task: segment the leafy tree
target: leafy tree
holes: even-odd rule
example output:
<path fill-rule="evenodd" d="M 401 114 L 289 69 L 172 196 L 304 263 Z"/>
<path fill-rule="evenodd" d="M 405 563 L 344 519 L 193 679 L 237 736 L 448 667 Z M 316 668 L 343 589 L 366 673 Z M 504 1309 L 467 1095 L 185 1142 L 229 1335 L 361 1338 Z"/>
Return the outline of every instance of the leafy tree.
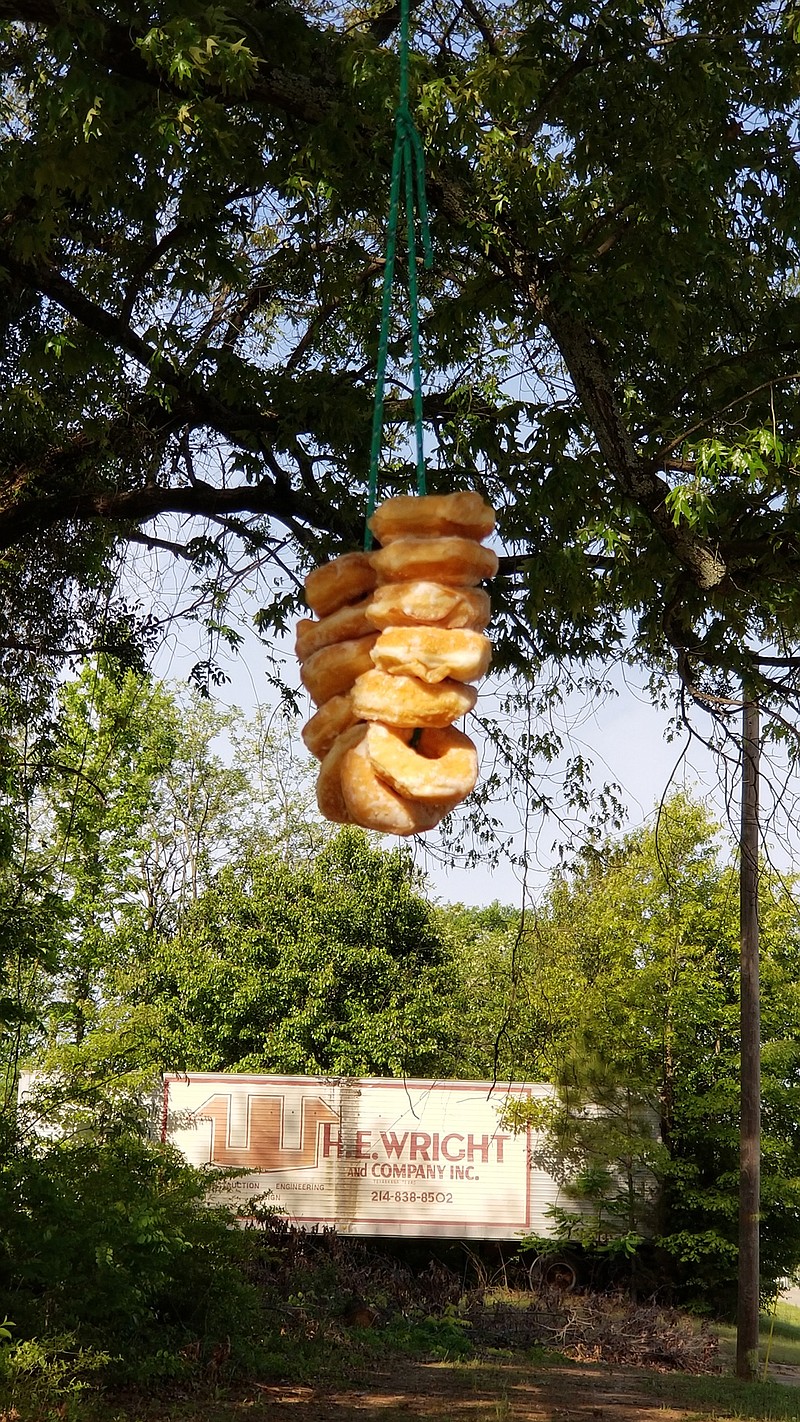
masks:
<path fill-rule="evenodd" d="M 88 1015 L 102 995 L 104 978 L 123 953 L 129 930 L 146 933 L 155 908 L 149 877 L 141 872 L 138 852 L 147 836 L 144 827 L 158 780 L 168 772 L 177 753 L 177 721 L 167 693 L 129 672 L 118 682 L 105 665 L 91 663 L 59 692 L 62 710 L 58 751 L 42 790 L 42 830 L 59 873 L 70 931 L 59 965 L 61 1001 L 54 1004 L 54 1020 L 79 1041 L 85 1033 Z"/>
<path fill-rule="evenodd" d="M 556 879 L 538 917 L 535 936 L 521 969 L 550 1015 L 549 1076 L 558 1085 L 558 1100 L 549 1117 L 551 1161 L 595 1200 L 594 1216 L 570 1222 L 573 1233 L 611 1236 L 650 1227 L 659 1239 L 664 1269 L 674 1282 L 724 1306 L 730 1303 L 736 1268 L 738 1164 L 738 912 L 736 868 L 721 858 L 717 827 L 702 807 L 677 796 L 663 808 L 658 825 L 606 843 Z M 800 995 L 797 988 L 800 944 L 791 887 L 765 871 L 762 878 L 763 1181 L 762 1274 L 766 1282 L 792 1273 L 800 1261 L 797 1182 L 800 1175 Z M 663 1186 L 658 1214 L 654 1212 L 655 1184 Z"/>
<path fill-rule="evenodd" d="M 24 705 L 24 698 L 8 690 L 0 700 L 0 1121 L 16 1100 L 18 1069 L 35 1037 L 46 1000 L 52 995 L 54 978 L 66 940 L 67 917 L 55 865 L 50 857 L 41 855 L 36 832 L 36 804 L 41 791 L 43 768 L 51 750 L 53 726 L 44 706 Z"/>
<path fill-rule="evenodd" d="M 262 716 L 248 726 L 240 716 L 223 715 L 201 699 L 178 698 L 129 671 L 118 681 L 92 664 L 62 689 L 63 712 L 51 775 L 39 792 L 40 849 L 60 871 L 62 930 L 55 984 L 38 1002 L 49 1031 L 28 1043 L 27 1062 L 44 1069 L 51 1085 L 39 1109 L 71 1127 L 87 1123 L 116 1129 L 137 1124 L 140 1100 L 159 1071 L 176 1068 L 443 1074 L 448 1070 L 455 979 L 435 913 L 424 898 L 409 856 L 370 848 L 361 832 L 332 837 L 309 810 L 308 764 L 298 762 Z M 228 733 L 233 764 L 225 765 L 213 747 L 219 734 Z"/>
<path fill-rule="evenodd" d="M 0 1204 L 5 1222 L 0 1247 L 0 1306 L 14 1322 L 20 1374 L 43 1372 L 46 1380 L 58 1381 L 58 1361 L 67 1361 L 83 1388 L 82 1370 L 118 1384 L 186 1376 L 217 1352 L 244 1370 L 258 1360 L 271 1321 L 266 1315 L 263 1295 L 247 1277 L 247 1263 L 255 1254 L 253 1234 L 232 1226 L 231 1212 L 209 1206 L 207 1174 L 189 1167 L 174 1149 L 126 1135 L 100 1140 L 84 1137 L 4 1151 L 0 1170 Z"/>
<path fill-rule="evenodd" d="M 315 856 L 331 836 L 333 827 L 319 816 L 316 804 L 316 764 L 300 745 L 296 732 L 296 719 L 285 707 L 276 709 L 261 706 L 248 721 L 239 716 L 233 718 L 228 732 L 233 751 L 232 764 L 247 783 L 247 804 L 238 811 L 238 840 L 232 850 L 238 860 L 258 846 L 266 852 L 277 852 L 287 861 L 302 860 Z"/>
<path fill-rule="evenodd" d="M 580 13 L 565 5 L 416 2 L 411 100 L 427 152 L 427 193 L 436 263 L 423 282 L 427 420 L 437 436 L 431 487 L 476 481 L 498 505 L 505 556 L 497 592 L 497 665 L 537 671 L 549 656 L 583 662 L 631 653 L 650 667 L 677 669 L 689 687 L 724 697 L 746 672 L 765 702 L 792 704 L 797 652 L 797 253 L 800 194 L 796 163 L 797 13 L 759 0 L 653 5 L 637 0 Z M 197 569 L 209 592 L 211 636 L 219 635 L 221 584 L 256 555 L 279 580 L 260 622 L 282 628 L 295 595 L 294 565 L 358 542 L 362 527 L 397 62 L 397 7 L 238 0 L 227 8 L 177 0 L 72 9 L 56 0 L 0 0 L 0 62 L 4 78 L 0 172 L 1 537 L 5 666 L 94 644 L 132 656 L 150 627 L 147 610 L 124 602 L 113 579 L 119 545 L 171 552 Z M 386 493 L 407 484 L 403 437 L 412 413 L 402 378 L 409 329 L 401 306 L 393 332 Z"/>
<path fill-rule="evenodd" d="M 324 843 L 326 833 L 316 820 L 299 831 L 310 799 L 306 760 L 298 764 L 274 721 L 247 724 L 239 712 L 222 713 L 196 694 L 177 693 L 101 657 L 58 688 L 58 716 L 44 736 L 27 745 L 17 734 L 9 741 L 9 772 L 17 798 L 7 810 L 20 844 L 10 834 L 7 885 L 6 1048 L 8 1104 L 13 1104 L 18 1064 L 27 1058 L 45 1066 L 55 1085 L 49 1112 L 65 1097 L 81 1111 L 102 1109 L 106 1122 L 131 1119 L 130 1100 L 145 1089 L 160 1058 L 155 1047 L 137 1055 L 131 1044 L 153 1028 L 153 1013 L 138 992 L 139 978 L 156 942 L 173 934 L 184 910 L 208 888 L 220 867 L 262 849 L 286 855 Z"/>
<path fill-rule="evenodd" d="M 130 938 L 174 926 L 183 908 L 199 896 L 222 864 L 241 856 L 257 842 L 291 847 L 296 829 L 285 805 L 291 801 L 297 818 L 307 813 L 311 795 L 306 757 L 300 765 L 261 715 L 249 726 L 238 711 L 223 712 L 195 693 L 171 689 L 128 670 L 120 677 L 103 661 L 91 663 L 58 691 L 61 708 L 57 746 L 41 791 L 43 828 L 52 835 L 52 856 L 59 862 L 74 921 L 74 930 L 96 968 L 101 965 L 100 940 L 118 962 L 123 948 L 120 930 Z"/>
<path fill-rule="evenodd" d="M 455 1017 L 459 1037 L 457 1073 L 467 1078 L 494 1080 L 548 1080 L 553 1070 L 553 1047 L 561 1042 L 575 990 L 571 978 L 558 987 L 563 1010 L 555 1011 L 552 980 L 545 984 L 536 967 L 537 915 L 495 903 L 483 908 L 468 908 L 461 905 L 442 907 L 439 917 L 457 973 L 459 1002 Z"/>
<path fill-rule="evenodd" d="M 243 868 L 227 867 L 185 914 L 174 937 L 156 946 L 138 987 L 152 1014 L 145 1050 L 160 1052 L 156 1065 L 170 1069 L 262 1071 L 356 1075 L 448 1075 L 452 1067 L 448 1049 L 453 1036 L 450 998 L 453 978 L 431 908 L 421 895 L 407 854 L 370 848 L 361 831 L 343 830 L 313 861 L 289 863 L 280 855 L 254 856 Z"/>

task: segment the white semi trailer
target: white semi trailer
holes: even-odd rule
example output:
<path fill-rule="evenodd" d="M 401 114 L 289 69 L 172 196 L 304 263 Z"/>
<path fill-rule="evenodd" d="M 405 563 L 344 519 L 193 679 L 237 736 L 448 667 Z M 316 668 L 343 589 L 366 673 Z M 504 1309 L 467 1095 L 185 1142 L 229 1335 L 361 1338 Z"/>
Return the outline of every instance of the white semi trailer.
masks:
<path fill-rule="evenodd" d="M 524 1234 L 552 1235 L 547 1207 L 560 1203 L 558 1184 L 534 1162 L 535 1132 L 514 1132 L 503 1122 L 507 1102 L 546 1097 L 552 1088 L 541 1085 L 504 1085 L 476 1082 L 193 1074 L 164 1078 L 161 1137 L 174 1143 L 192 1164 L 244 1168 L 253 1174 L 220 1179 L 220 1197 L 240 1201 L 265 1191 L 291 1222 L 307 1227 L 322 1226 L 353 1235 L 512 1240 Z"/>

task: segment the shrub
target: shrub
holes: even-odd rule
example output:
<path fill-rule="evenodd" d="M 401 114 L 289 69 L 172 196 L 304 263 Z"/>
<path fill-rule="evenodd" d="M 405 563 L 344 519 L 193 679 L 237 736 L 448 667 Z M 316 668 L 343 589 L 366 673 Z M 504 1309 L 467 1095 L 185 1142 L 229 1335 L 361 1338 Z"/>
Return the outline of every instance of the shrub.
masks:
<path fill-rule="evenodd" d="M 18 1340 L 70 1335 L 76 1347 L 109 1355 L 106 1368 L 119 1381 L 174 1374 L 222 1357 L 234 1368 L 260 1341 L 262 1314 L 259 1292 L 245 1277 L 244 1263 L 254 1244 L 249 1233 L 233 1228 L 230 1210 L 206 1205 L 207 1173 L 191 1167 L 170 1147 L 123 1137 L 107 1142 L 73 1140 L 19 1149 L 0 1165 L 0 1217 L 5 1222 L 0 1246 L 0 1309 L 14 1318 Z"/>

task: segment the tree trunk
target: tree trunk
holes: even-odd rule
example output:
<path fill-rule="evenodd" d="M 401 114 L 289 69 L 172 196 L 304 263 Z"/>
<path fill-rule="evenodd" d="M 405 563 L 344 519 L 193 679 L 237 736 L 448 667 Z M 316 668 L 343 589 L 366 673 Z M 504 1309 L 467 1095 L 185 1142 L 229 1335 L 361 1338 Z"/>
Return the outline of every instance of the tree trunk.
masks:
<path fill-rule="evenodd" d="M 740 842 L 741 1082 L 739 1249 L 736 1376 L 753 1380 L 758 1368 L 759 1283 L 760 1124 L 760 1045 L 758 863 L 759 716 L 757 705 L 746 699 L 743 710 L 741 836 Z"/>

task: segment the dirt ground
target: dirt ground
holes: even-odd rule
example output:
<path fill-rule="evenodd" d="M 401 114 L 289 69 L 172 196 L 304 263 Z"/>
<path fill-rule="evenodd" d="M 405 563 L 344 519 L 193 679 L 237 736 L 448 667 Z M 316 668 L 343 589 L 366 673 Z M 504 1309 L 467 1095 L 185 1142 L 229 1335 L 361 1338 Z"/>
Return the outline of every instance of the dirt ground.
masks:
<path fill-rule="evenodd" d="M 244 1416 L 276 1422 L 399 1422 L 403 1419 L 429 1419 L 433 1422 L 534 1422 L 682 1422 L 698 1412 L 672 1408 L 647 1388 L 647 1375 L 610 1369 L 600 1365 L 525 1370 L 513 1364 L 467 1365 L 456 1368 L 443 1364 L 407 1364 L 374 1373 L 374 1380 L 368 1388 L 328 1393 L 305 1387 L 260 1385 L 241 1402 Z"/>

